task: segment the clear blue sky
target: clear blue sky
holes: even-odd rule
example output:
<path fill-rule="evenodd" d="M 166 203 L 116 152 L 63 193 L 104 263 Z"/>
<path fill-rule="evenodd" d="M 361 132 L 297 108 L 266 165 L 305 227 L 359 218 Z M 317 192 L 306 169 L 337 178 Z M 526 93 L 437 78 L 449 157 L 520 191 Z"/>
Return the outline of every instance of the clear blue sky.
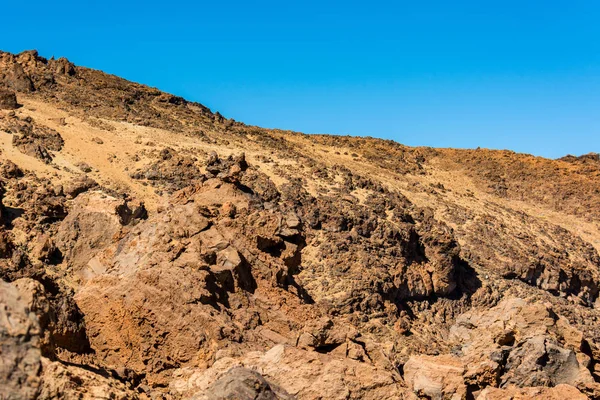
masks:
<path fill-rule="evenodd" d="M 41 1 L 3 2 L 0 29 L 0 49 L 13 52 L 36 48 L 44 56 L 65 56 L 77 64 L 119 75 L 202 103 L 228 117 L 251 124 L 314 133 L 366 135 L 393 139 L 408 145 L 505 148 L 549 157 L 600 151 L 600 0 L 494 1 L 218 1 L 147 1 L 141 2 Z"/>

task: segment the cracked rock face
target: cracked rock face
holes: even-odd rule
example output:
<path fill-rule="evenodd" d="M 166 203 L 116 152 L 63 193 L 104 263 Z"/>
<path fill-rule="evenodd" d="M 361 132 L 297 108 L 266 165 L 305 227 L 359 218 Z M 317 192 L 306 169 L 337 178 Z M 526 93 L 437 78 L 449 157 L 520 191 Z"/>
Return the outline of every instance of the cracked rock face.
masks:
<path fill-rule="evenodd" d="M 39 389 L 40 383 L 41 358 L 39 344 L 40 328 L 35 314 L 28 309 L 26 301 L 22 297 L 17 288 L 4 281 L 0 281 L 0 379 L 3 395 L 8 398 L 23 399 L 31 399 L 35 397 Z"/>
<path fill-rule="evenodd" d="M 196 103 L 70 63 L 67 59 L 48 60 L 33 50 L 16 55 L 0 52 L 0 388 L 0 394 L 17 399 L 338 399 L 567 399 L 600 398 L 600 353 L 599 268 L 600 164 L 596 154 L 552 160 L 503 151 L 412 148 L 380 139 L 311 135 L 246 126 Z"/>

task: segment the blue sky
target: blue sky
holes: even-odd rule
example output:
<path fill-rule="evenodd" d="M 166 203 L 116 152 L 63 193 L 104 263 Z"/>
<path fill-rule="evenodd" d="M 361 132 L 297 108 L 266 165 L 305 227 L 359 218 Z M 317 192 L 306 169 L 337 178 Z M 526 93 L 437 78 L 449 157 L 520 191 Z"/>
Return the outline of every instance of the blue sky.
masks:
<path fill-rule="evenodd" d="M 228 117 L 251 124 L 314 133 L 345 134 L 389 138 L 408 145 L 505 148 L 554 158 L 570 153 L 600 152 L 600 2 L 595 0 L 497 1 L 297 1 L 148 1 L 141 2 L 89 1 L 50 3 L 45 1 L 7 2 L 1 6 L 4 16 L 0 25 L 0 49 L 13 52 L 36 48 L 44 56 L 65 56 L 79 65 L 99 69 L 197 101 Z"/>

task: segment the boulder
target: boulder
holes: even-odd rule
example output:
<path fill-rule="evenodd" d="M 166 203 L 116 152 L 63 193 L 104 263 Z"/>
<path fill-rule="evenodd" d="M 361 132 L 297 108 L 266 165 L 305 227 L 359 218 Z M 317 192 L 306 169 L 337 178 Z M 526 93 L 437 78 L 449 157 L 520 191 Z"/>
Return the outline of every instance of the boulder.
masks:
<path fill-rule="evenodd" d="M 465 370 L 465 365 L 459 358 L 448 355 L 434 357 L 430 356 L 412 356 L 404 366 L 404 379 L 406 383 L 418 396 L 436 400 L 449 399 L 456 400 L 465 399 L 467 394 L 467 389 L 463 377 Z"/>
<path fill-rule="evenodd" d="M 35 90 L 33 82 L 22 66 L 22 65 L 18 63 L 13 61 L 9 67 L 7 73 L 4 78 L 5 83 L 12 89 L 19 92 L 31 92 Z"/>
<path fill-rule="evenodd" d="M 0 109 L 10 110 L 17 109 L 19 106 L 17 102 L 16 94 L 13 92 L 1 89 L 0 90 Z"/>
<path fill-rule="evenodd" d="M 98 186 L 97 182 L 92 179 L 86 175 L 82 175 L 73 179 L 64 185 L 63 189 L 64 193 L 68 198 L 72 199 L 78 196 L 78 195 Z"/>
<path fill-rule="evenodd" d="M 280 388 L 271 384 L 257 372 L 243 367 L 234 367 L 228 371 L 218 379 L 208 388 L 204 394 L 194 396 L 192 400 L 290 400 L 294 398 Z"/>

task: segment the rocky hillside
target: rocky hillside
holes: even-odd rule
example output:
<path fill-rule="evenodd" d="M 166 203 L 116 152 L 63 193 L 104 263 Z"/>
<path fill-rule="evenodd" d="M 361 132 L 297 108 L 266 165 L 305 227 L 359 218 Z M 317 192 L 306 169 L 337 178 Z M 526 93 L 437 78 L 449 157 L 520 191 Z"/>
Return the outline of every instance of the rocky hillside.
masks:
<path fill-rule="evenodd" d="M 308 135 L 244 125 L 195 103 L 97 71 L 75 66 L 65 59 L 47 60 L 32 51 L 16 55 L 0 52 L 0 398 L 17 399 L 569 399 L 600 398 L 600 160 L 596 154 L 552 160 L 506 151 L 413 148 L 379 139 Z"/>

